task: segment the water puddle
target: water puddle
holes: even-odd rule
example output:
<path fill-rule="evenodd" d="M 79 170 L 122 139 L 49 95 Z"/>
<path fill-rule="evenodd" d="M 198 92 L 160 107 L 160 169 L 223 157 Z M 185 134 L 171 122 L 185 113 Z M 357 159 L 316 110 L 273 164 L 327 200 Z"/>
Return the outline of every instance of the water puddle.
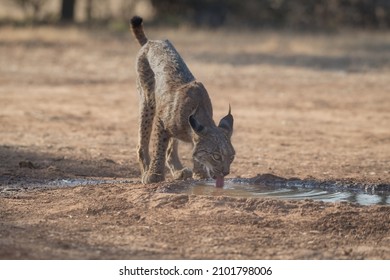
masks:
<path fill-rule="evenodd" d="M 370 185 L 364 185 L 356 183 L 343 183 L 330 181 L 326 181 L 291 179 L 286 179 L 268 174 L 250 179 L 244 178 L 227 179 L 223 188 L 215 188 L 215 180 L 191 181 L 177 181 L 177 184 L 169 185 L 164 190 L 164 192 L 175 193 L 181 193 L 199 195 L 222 196 L 242 197 L 246 198 L 267 197 L 274 198 L 299 200 L 308 199 L 327 202 L 340 202 L 344 201 L 348 202 L 357 203 L 361 205 L 390 205 L 390 184 Z M 122 179 L 82 178 L 76 178 L 72 179 L 60 179 L 48 181 L 24 183 L 20 183 L 9 185 L 0 185 L 0 193 L 6 195 L 25 190 L 40 189 L 48 189 L 70 187 L 93 185 L 110 184 L 131 184 L 136 182 L 130 180 Z"/>
<path fill-rule="evenodd" d="M 344 201 L 348 202 L 357 203 L 361 205 L 390 205 L 390 191 L 379 191 L 375 192 L 371 189 L 367 191 L 361 188 L 348 188 L 340 185 L 336 186 L 330 184 L 326 187 L 320 187 L 315 185 L 311 186 L 308 183 L 304 184 L 300 181 L 295 184 L 287 183 L 283 185 L 279 182 L 273 186 L 269 182 L 267 185 L 263 184 L 252 184 L 243 180 L 226 180 L 224 188 L 215 188 L 215 181 L 208 181 L 194 182 L 187 186 L 180 189 L 175 187 L 175 192 L 198 195 L 223 196 L 241 197 L 248 198 L 264 197 L 284 199 L 295 200 L 300 200 L 309 199 L 327 202 L 340 202 Z"/>

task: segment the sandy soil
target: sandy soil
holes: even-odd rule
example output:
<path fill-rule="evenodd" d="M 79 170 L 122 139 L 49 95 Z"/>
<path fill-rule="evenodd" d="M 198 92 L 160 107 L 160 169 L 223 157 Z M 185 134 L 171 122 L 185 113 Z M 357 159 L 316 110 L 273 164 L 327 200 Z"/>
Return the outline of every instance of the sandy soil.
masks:
<path fill-rule="evenodd" d="M 298 201 L 176 194 L 164 193 L 165 186 L 180 183 L 171 181 L 149 186 L 140 185 L 136 156 L 138 99 L 135 89 L 134 60 L 138 47 L 129 35 L 71 28 L 2 28 L 0 34 L 0 259 L 307 259 L 390 259 L 390 206 L 362 206 L 346 203 L 325 203 L 308 200 Z M 267 32 L 190 31 L 192 30 L 147 30 L 150 38 L 170 38 L 196 77 L 204 83 L 212 99 L 216 120 L 225 115 L 230 102 L 235 119 L 233 141 L 237 154 L 229 177 L 251 178 L 258 175 L 271 174 L 286 178 L 295 177 L 322 180 L 344 180 L 369 184 L 390 185 L 390 33 L 342 32 L 338 34 L 302 34 Z M 113 183 L 65 188 L 43 188 L 48 181 L 71 178 L 111 179 Z M 181 147 L 183 162 L 190 164 L 190 147 Z"/>

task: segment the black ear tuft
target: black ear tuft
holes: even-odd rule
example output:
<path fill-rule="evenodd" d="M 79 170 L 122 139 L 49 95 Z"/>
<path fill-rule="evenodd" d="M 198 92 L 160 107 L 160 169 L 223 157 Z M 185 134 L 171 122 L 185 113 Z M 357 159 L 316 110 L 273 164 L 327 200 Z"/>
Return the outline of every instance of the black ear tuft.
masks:
<path fill-rule="evenodd" d="M 227 133 L 230 138 L 233 132 L 233 129 L 234 119 L 232 115 L 231 114 L 231 109 L 229 104 L 229 110 L 228 115 L 227 115 L 220 120 L 218 127 L 224 129 Z"/>
<path fill-rule="evenodd" d="M 191 116 L 190 114 L 189 121 L 190 125 L 193 130 L 198 134 L 203 132 L 205 128 L 204 127 L 204 126 L 199 123 L 192 114 Z"/>

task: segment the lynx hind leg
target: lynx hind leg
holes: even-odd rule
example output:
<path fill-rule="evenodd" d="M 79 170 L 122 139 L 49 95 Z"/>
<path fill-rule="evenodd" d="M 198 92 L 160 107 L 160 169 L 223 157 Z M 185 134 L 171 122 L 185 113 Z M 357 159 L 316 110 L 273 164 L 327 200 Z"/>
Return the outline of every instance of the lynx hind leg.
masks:
<path fill-rule="evenodd" d="M 192 173 L 191 169 L 183 167 L 183 166 L 180 161 L 178 154 L 178 140 L 173 138 L 172 137 L 169 141 L 166 154 L 166 159 L 167 157 L 166 163 L 170 170 L 172 175 L 175 180 L 185 180 L 192 177 Z"/>
<path fill-rule="evenodd" d="M 146 102 L 145 100 L 141 100 L 140 105 L 139 133 L 138 144 L 137 150 L 138 160 L 140 164 L 141 172 L 143 175 L 149 168 L 150 161 L 149 148 L 149 144 L 151 136 L 153 120 L 155 114 L 153 109 L 154 107 Z"/>
<path fill-rule="evenodd" d="M 137 81 L 137 87 L 139 95 L 140 101 L 139 133 L 139 137 L 137 150 L 138 160 L 140 165 L 142 176 L 146 173 L 149 168 L 150 161 L 149 150 L 149 145 L 152 129 L 153 121 L 155 113 L 156 108 L 155 103 L 155 92 L 154 94 L 155 83 L 154 74 L 150 67 L 149 63 L 146 56 L 146 49 L 144 49 L 144 52 L 139 55 L 137 62 L 137 72 L 138 76 Z"/>
<path fill-rule="evenodd" d="M 154 122 L 153 133 L 154 133 L 153 138 L 153 152 L 149 168 L 142 176 L 142 183 L 146 184 L 159 182 L 165 180 L 165 165 L 166 153 L 168 145 L 169 138 L 168 134 L 164 129 L 158 122 Z"/>

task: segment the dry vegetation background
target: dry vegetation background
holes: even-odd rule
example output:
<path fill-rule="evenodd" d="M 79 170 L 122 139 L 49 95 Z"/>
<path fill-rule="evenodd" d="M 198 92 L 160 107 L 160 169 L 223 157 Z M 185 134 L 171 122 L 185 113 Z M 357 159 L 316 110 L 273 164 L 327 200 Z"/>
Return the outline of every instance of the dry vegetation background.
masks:
<path fill-rule="evenodd" d="M 150 22 L 160 25 L 180 26 L 184 25 L 209 27 L 214 28 L 223 26 L 266 27 L 281 27 L 303 29 L 336 29 L 344 27 L 378 29 L 387 30 L 390 26 L 390 2 L 386 0 L 319 0 L 315 1 L 305 0 L 290 1 L 286 0 L 248 0 L 244 1 L 234 0 L 95 0 L 0 0 L 0 22 L 36 23 L 83 22 L 88 24 L 95 23 L 110 23 L 117 26 L 127 22 L 130 17 L 135 14 L 140 14 Z"/>

